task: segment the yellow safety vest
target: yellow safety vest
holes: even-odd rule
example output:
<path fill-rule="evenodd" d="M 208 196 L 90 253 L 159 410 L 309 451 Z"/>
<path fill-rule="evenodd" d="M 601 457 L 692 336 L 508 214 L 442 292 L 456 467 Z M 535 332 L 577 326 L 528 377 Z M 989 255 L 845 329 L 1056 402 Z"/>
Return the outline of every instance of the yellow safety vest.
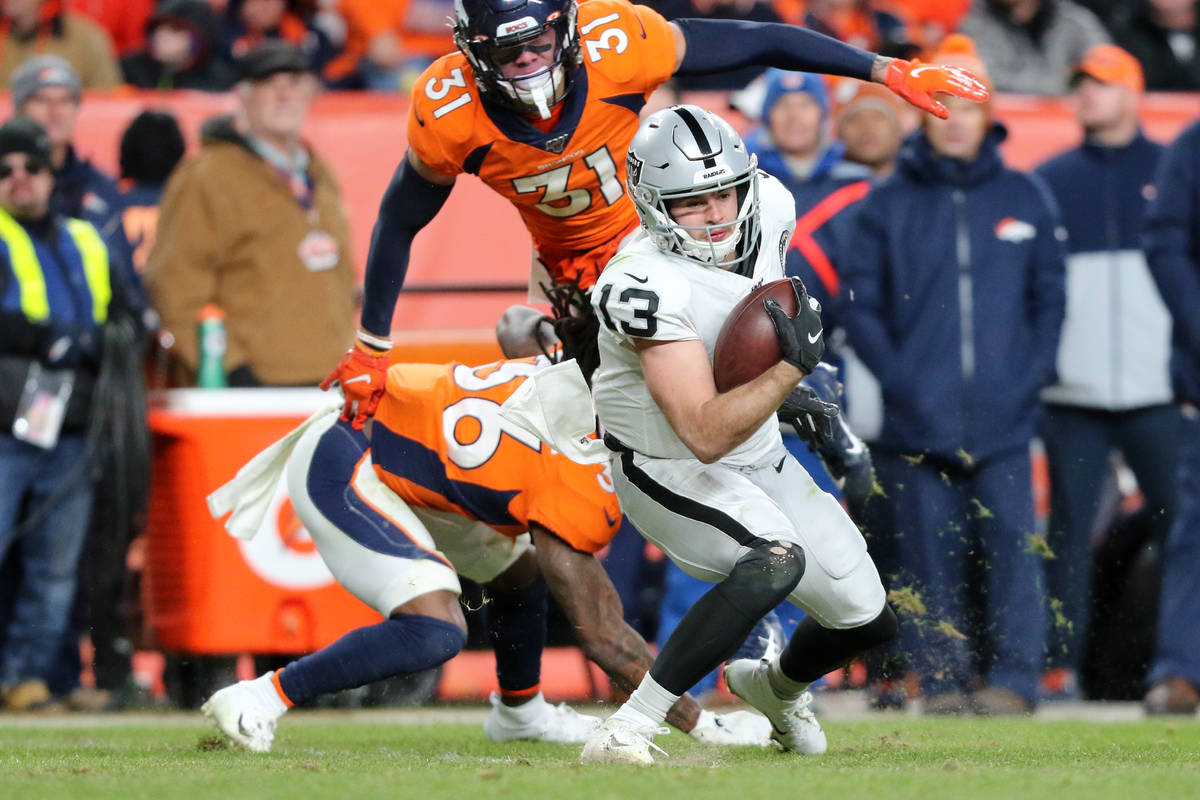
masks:
<path fill-rule="evenodd" d="M 32 241 L 25 229 L 7 212 L 0 208 L 0 238 L 7 247 L 11 267 L 18 283 L 22 311 L 31 322 L 43 322 L 49 318 L 49 305 L 44 274 Z M 92 300 L 92 314 L 95 322 L 100 325 L 106 321 L 112 291 L 107 247 L 93 225 L 83 220 L 67 218 L 65 222 L 66 228 L 81 257 L 85 278 Z"/>

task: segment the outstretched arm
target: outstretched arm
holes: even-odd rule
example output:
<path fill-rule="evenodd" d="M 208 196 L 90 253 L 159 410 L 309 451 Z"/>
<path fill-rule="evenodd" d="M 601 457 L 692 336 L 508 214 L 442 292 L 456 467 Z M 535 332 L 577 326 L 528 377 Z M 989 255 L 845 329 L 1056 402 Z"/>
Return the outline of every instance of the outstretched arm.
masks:
<path fill-rule="evenodd" d="M 371 240 L 366 266 L 362 320 L 354 344 L 320 386 L 324 391 L 338 383 L 345 399 L 341 419 L 352 422 L 354 428 L 361 429 L 367 418 L 373 415 L 384 393 L 391 346 L 390 333 L 393 313 L 407 269 L 412 242 L 417 233 L 434 218 L 449 196 L 455 178 L 439 174 L 423 163 L 410 149 L 395 172 L 382 200 Z"/>
<path fill-rule="evenodd" d="M 808 29 L 784 24 L 729 20 L 679 19 L 672 22 L 676 35 L 676 74 L 689 75 L 714 73 L 755 65 L 791 70 L 839 75 L 881 83 L 917 107 L 944 118 L 947 113 L 945 107 L 930 96 L 936 91 L 979 101 L 986 100 L 989 95 L 986 87 L 967 72 L 958 67 L 929 65 L 877 55 Z"/>
<path fill-rule="evenodd" d="M 645 640 L 625 622 L 619 597 L 602 565 L 593 555 L 576 550 L 545 528 L 535 524 L 531 531 L 540 568 L 551 592 L 570 621 L 582 648 L 589 659 L 601 667 L 614 683 L 629 694 L 637 687 L 655 659 Z M 685 693 L 667 714 L 667 722 L 685 732 L 690 732 L 696 724 L 701 709 L 695 699 Z"/>
<path fill-rule="evenodd" d="M 407 270 L 413 240 L 417 233 L 434 218 L 449 196 L 455 178 L 435 173 L 410 149 L 396 170 L 382 199 L 372 235 L 365 269 L 362 329 L 372 337 L 386 339 L 390 336 L 392 317 Z"/>

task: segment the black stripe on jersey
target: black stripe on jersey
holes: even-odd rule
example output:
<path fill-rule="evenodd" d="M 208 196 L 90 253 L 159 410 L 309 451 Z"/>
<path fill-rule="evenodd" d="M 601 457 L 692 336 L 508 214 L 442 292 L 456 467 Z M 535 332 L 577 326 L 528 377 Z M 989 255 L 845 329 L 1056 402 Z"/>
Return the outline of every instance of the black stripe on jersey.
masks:
<path fill-rule="evenodd" d="M 490 142 L 488 144 L 482 145 L 471 152 L 463 162 L 462 168 L 465 173 L 478 175 L 483 162 L 494 143 Z"/>
<path fill-rule="evenodd" d="M 715 153 L 698 121 L 690 111 L 682 107 L 675 107 L 675 112 L 684 122 L 695 140 L 701 155 L 704 159 L 703 163 L 706 168 L 712 168 L 716 166 Z"/>
<path fill-rule="evenodd" d="M 645 105 L 646 99 L 642 93 L 631 93 L 602 98 L 602 102 L 626 108 L 637 115 Z"/>
<path fill-rule="evenodd" d="M 622 471 L 632 484 L 648 497 L 674 513 L 697 521 L 719 530 L 743 546 L 752 548 L 767 543 L 755 535 L 733 518 L 721 511 L 704 505 L 697 501 L 677 494 L 657 482 L 634 464 L 632 451 L 625 451 L 621 456 Z"/>

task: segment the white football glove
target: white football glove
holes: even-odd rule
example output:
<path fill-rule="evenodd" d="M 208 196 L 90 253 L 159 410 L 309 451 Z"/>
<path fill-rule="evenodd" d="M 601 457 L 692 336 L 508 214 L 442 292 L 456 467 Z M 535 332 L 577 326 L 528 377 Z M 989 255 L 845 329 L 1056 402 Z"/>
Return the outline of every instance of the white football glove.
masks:
<path fill-rule="evenodd" d="M 702 710 L 694 727 L 689 734 L 704 744 L 719 746 L 755 746 L 764 747 L 770 744 L 772 728 L 770 721 L 764 716 L 748 711 L 735 711 L 717 714 L 707 710 Z"/>

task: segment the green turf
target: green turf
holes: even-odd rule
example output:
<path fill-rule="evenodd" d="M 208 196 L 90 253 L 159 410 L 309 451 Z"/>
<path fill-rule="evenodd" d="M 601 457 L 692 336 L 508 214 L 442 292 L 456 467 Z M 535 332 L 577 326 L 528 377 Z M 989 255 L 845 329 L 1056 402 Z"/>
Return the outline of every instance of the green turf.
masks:
<path fill-rule="evenodd" d="M 766 750 L 708 748 L 677 732 L 658 739 L 671 756 L 652 768 L 576 765 L 577 747 L 536 743 L 491 744 L 476 725 L 409 726 L 316 721 L 294 713 L 281 724 L 274 752 L 260 756 L 231 748 L 200 724 L 97 728 L 24 728 L 0 726 L 0 798 L 100 799 L 105 798 L 323 798 L 330 800 L 449 798 L 455 800 L 514 798 L 668 800 L 790 800 L 794 798 L 930 800 L 934 798 L 1021 798 L 1159 800 L 1166 798 L 1200 798 L 1200 723 L 1191 720 L 1102 723 L 883 717 L 861 722 L 828 723 L 830 752 L 822 757 L 803 758 Z"/>

